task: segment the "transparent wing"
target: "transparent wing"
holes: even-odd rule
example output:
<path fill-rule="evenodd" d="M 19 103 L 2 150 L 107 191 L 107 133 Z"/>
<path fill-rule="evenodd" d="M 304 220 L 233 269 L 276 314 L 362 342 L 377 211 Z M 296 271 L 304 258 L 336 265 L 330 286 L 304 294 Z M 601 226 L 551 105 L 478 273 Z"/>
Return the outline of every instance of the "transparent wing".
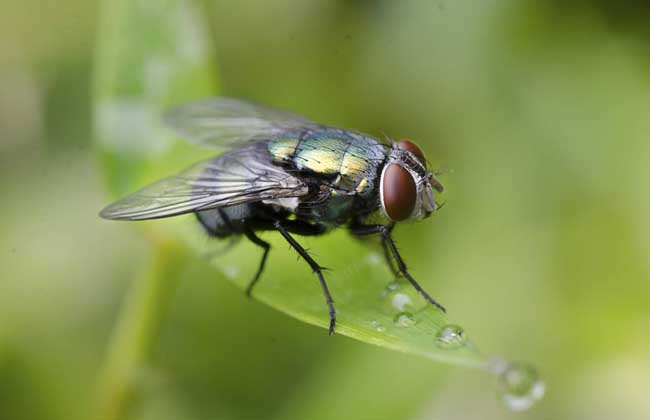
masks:
<path fill-rule="evenodd" d="M 175 130 L 181 136 L 191 142 L 200 146 L 219 149 L 229 146 L 239 145 L 252 140 L 274 137 L 288 130 L 318 128 L 318 124 L 300 116 L 240 100 L 224 97 L 217 97 L 181 106 L 172 110 L 165 115 L 165 122 Z"/>
<path fill-rule="evenodd" d="M 108 206 L 100 212 L 100 216 L 107 219 L 124 220 L 140 220 L 162 218 L 202 210 L 270 199 L 293 197 L 299 197 L 308 193 L 307 187 L 303 182 L 276 166 L 271 164 L 269 156 L 258 143 L 247 147 L 234 150 L 211 160 L 202 162 L 177 175 L 160 180 Z"/>

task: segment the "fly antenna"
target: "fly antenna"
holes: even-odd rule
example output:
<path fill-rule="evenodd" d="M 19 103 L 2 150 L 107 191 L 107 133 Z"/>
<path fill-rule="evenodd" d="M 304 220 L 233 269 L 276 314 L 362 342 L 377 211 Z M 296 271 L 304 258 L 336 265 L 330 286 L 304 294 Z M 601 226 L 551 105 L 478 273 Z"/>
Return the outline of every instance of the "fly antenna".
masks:
<path fill-rule="evenodd" d="M 433 172 L 434 175 L 437 176 L 443 175 L 450 174 L 454 173 L 454 170 L 445 166 L 443 166 L 437 171 Z"/>

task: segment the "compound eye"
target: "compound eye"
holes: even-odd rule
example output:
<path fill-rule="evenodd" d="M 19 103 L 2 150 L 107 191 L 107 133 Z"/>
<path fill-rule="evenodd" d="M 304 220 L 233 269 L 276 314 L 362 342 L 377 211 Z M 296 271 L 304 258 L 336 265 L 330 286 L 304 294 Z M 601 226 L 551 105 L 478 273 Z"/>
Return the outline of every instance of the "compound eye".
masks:
<path fill-rule="evenodd" d="M 381 200 L 386 213 L 391 220 L 396 221 L 402 221 L 408 219 L 412 214 L 416 204 L 417 193 L 417 189 L 415 181 L 411 174 L 401 166 L 397 164 L 390 164 L 385 168 L 381 183 Z"/>
<path fill-rule="evenodd" d="M 407 139 L 402 140 L 397 143 L 401 148 L 408 151 L 412 153 L 419 159 L 422 164 L 426 167 L 426 160 L 422 151 L 415 143 Z"/>

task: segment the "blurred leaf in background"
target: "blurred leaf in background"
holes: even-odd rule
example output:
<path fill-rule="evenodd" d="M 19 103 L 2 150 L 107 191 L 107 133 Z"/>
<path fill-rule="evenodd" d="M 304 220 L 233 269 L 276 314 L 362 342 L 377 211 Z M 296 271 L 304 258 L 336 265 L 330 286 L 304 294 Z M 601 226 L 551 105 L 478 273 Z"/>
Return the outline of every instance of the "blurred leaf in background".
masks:
<path fill-rule="evenodd" d="M 398 238 L 416 276 L 448 306 L 481 346 L 513 358 L 524 355 L 542 368 L 550 393 L 539 406 L 518 418 L 647 418 L 649 299 L 650 200 L 646 193 L 650 95 L 649 37 L 643 19 L 649 9 L 638 1 L 621 2 L 615 7 L 596 0 L 571 3 L 495 0 L 480 3 L 437 1 L 371 2 L 283 0 L 268 8 L 266 1 L 208 1 L 202 12 L 211 18 L 223 94 L 257 100 L 332 124 L 417 139 L 435 166 L 454 169 L 444 177 L 448 204 L 432 221 L 399 229 Z M 90 79 L 98 11 L 95 2 L 5 2 L 0 20 L 0 192 L 2 196 L 0 238 L 0 419 L 85 419 L 110 333 L 129 282 L 149 249 L 135 228 L 96 219 L 107 198 L 90 145 Z M 489 378 L 324 334 L 243 297 L 239 290 L 217 279 L 203 259 L 196 258 L 180 277 L 155 362 L 144 377 L 147 398 L 134 418 L 391 418 L 514 418 L 494 401 Z M 159 176 L 152 167 L 145 177 Z M 180 168 L 187 162 L 167 162 Z"/>
<path fill-rule="evenodd" d="M 178 160 L 177 156 L 182 155 L 183 145 L 177 145 L 161 126 L 161 116 L 164 109 L 175 103 L 215 93 L 217 73 L 206 25 L 196 4 L 189 0 L 142 1 L 134 2 L 125 0 L 104 2 L 96 56 L 94 84 L 94 126 L 102 164 L 111 190 L 123 195 L 152 173 L 159 174 L 164 163 Z M 114 420 L 128 417 L 147 391 L 148 373 L 151 357 L 157 347 L 161 328 L 180 277 L 184 270 L 185 252 L 170 239 L 149 233 L 153 251 L 149 267 L 132 282 L 111 336 L 94 414 L 97 419 Z"/>

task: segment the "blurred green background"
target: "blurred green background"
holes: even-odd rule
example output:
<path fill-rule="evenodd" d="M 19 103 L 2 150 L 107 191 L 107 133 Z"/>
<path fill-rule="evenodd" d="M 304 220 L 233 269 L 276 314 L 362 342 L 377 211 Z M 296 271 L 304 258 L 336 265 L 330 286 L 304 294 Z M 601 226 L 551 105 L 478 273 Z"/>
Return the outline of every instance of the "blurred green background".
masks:
<path fill-rule="evenodd" d="M 423 223 L 401 227 L 396 237 L 415 274 L 453 313 L 484 351 L 535 363 L 547 383 L 547 397 L 527 413 L 509 413 L 494 397 L 494 379 L 480 372 L 431 362 L 327 334 L 246 298 L 197 255 L 182 273 L 152 357 L 137 379 L 143 396 L 130 414 L 130 419 L 425 419 L 502 418 L 650 419 L 650 252 L 650 141 L 650 8 L 643 2 L 495 0 L 487 1 L 275 1 L 204 1 L 202 10 L 211 24 L 222 94 L 251 99 L 307 115 L 316 120 L 374 133 L 416 139 L 435 166 L 451 170 L 441 178 L 447 189 L 445 210 Z M 100 5 L 93 1 L 3 1 L 0 19 L 0 362 L 0 420 L 88 418 L 92 412 L 97 384 L 112 330 L 128 287 L 150 254 L 148 243 L 132 225 L 99 220 L 96 212 L 110 200 L 93 145 L 91 83 Z"/>

